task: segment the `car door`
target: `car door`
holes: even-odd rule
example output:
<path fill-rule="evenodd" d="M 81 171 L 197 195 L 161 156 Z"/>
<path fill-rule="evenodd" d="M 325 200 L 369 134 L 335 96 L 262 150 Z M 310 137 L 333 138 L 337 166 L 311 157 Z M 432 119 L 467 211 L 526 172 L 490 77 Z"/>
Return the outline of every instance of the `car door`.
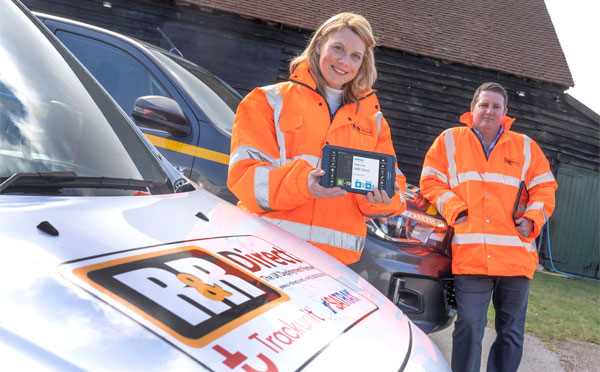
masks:
<path fill-rule="evenodd" d="M 236 91 L 216 76 L 201 67 L 196 65 L 189 61 L 162 50 L 147 46 L 147 50 L 179 89 L 182 97 L 194 111 L 198 120 L 198 126 L 200 130 L 200 136 L 197 146 L 193 150 L 195 155 L 191 179 L 199 184 L 212 193 L 235 204 L 238 199 L 226 188 L 232 128 L 237 107 L 242 98 Z"/>
<path fill-rule="evenodd" d="M 190 135 L 175 135 L 166 131 L 142 127 L 140 129 L 171 163 L 187 177 L 191 177 L 194 156 L 177 150 L 181 146 L 193 146 L 198 142 L 199 132 L 196 118 L 191 110 L 180 96 L 178 91 L 154 64 L 151 60 L 133 46 L 128 44 L 124 41 L 102 33 L 76 26 L 63 24 L 50 20 L 45 20 L 46 26 L 51 29 L 63 44 L 72 52 L 113 98 L 127 115 L 131 116 L 132 111 L 136 98 L 143 96 L 163 96 L 173 99 L 179 104 L 192 128 Z M 160 146 L 161 143 L 174 143 L 178 146 Z"/>

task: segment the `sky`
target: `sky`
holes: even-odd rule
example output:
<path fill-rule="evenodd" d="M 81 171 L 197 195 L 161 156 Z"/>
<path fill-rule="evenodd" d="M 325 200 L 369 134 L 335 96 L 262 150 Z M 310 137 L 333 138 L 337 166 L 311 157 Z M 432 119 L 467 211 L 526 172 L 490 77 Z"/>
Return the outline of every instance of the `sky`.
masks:
<path fill-rule="evenodd" d="M 596 0 L 545 0 L 546 5 L 553 23 L 575 84 L 575 88 L 571 88 L 566 92 L 600 115 L 600 41 L 600 1 Z"/>

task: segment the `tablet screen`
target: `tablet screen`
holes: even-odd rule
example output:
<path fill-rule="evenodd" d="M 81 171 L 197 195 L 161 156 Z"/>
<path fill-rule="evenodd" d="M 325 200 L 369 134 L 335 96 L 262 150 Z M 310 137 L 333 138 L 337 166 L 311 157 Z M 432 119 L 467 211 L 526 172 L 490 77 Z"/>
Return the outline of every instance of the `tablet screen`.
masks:
<path fill-rule="evenodd" d="M 358 155 L 343 151 L 333 151 L 331 155 L 331 166 L 336 169 L 335 181 L 337 186 L 342 186 L 351 187 L 358 190 L 371 191 L 378 187 L 382 188 L 384 184 L 385 166 L 385 160 Z"/>

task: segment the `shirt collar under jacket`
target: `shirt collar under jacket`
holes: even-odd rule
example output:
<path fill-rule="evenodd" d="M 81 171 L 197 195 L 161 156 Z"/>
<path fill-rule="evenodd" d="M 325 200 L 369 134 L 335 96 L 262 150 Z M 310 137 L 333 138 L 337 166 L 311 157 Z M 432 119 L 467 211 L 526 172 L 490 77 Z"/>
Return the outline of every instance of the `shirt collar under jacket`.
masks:
<path fill-rule="evenodd" d="M 479 139 L 485 152 L 486 158 L 489 158 L 491 151 L 495 146 L 502 133 L 504 132 L 503 126 L 501 126 L 496 137 L 492 143 L 490 144 L 489 148 L 486 149 L 484 142 L 484 140 L 480 132 L 474 127 L 471 128 L 476 135 Z"/>
<path fill-rule="evenodd" d="M 295 69 L 290 75 L 290 80 L 301 84 L 307 86 L 317 92 L 316 84 L 309 70 L 308 63 L 306 60 L 299 63 Z M 369 95 L 374 91 L 371 89 L 358 95 L 358 100 Z"/>
<path fill-rule="evenodd" d="M 497 143 L 502 133 L 509 130 L 516 118 L 511 118 L 505 115 L 502 121 L 502 125 L 499 131 L 497 136 L 488 149 L 485 148 L 484 142 L 480 132 L 476 130 L 473 126 L 473 117 L 470 111 L 463 114 L 460 118 L 460 122 L 464 124 L 474 132 L 480 141 L 485 154 L 488 159 L 491 151 Z"/>

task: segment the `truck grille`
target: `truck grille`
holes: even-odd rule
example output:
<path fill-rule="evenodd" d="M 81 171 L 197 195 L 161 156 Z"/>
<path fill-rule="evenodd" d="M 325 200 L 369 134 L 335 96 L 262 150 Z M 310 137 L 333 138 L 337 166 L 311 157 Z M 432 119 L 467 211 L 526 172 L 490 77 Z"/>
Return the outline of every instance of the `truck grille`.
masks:
<path fill-rule="evenodd" d="M 451 309 L 455 310 L 456 308 L 456 303 L 454 286 L 454 282 L 453 278 L 444 278 L 446 279 L 442 279 L 442 285 L 445 298 L 448 308 Z"/>

